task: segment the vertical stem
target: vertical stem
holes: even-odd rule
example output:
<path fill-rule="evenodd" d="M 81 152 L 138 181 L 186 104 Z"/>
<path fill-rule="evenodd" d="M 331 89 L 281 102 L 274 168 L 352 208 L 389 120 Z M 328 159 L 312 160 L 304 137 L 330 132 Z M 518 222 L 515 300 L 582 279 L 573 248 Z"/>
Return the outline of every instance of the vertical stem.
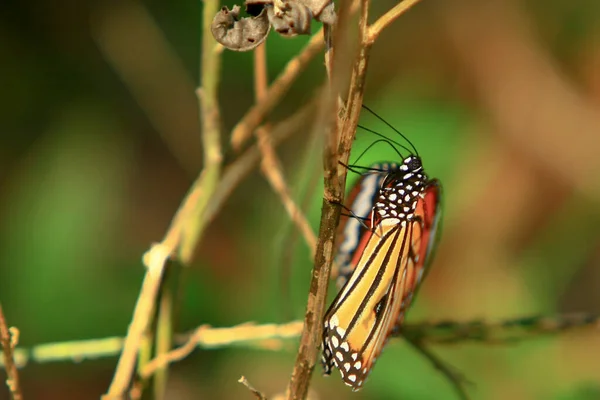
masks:
<path fill-rule="evenodd" d="M 261 100 L 266 96 L 268 87 L 268 80 L 267 61 L 266 42 L 264 42 L 255 49 L 254 56 L 254 82 L 255 98 L 257 102 Z"/>
<path fill-rule="evenodd" d="M 23 396 L 22 395 L 19 381 L 19 377 L 16 365 L 14 361 L 14 349 L 16 345 L 16 340 L 11 339 L 11 332 L 7 325 L 1 304 L 0 305 L 0 345 L 3 350 L 3 355 L 4 367 L 7 374 L 7 378 L 6 382 L 13 400 L 22 400 Z"/>
<path fill-rule="evenodd" d="M 200 87 L 197 92 L 200 102 L 200 115 L 202 127 L 202 140 L 204 160 L 204 166 L 199 184 L 202 192 L 189 221 L 185 224 L 179 252 L 180 258 L 184 264 L 188 264 L 192 259 L 194 250 L 200 240 L 206 224 L 203 215 L 220 178 L 222 155 L 221 151 L 220 114 L 218 99 L 218 88 L 220 81 L 220 74 L 221 60 L 220 53 L 216 51 L 217 44 L 209 30 L 214 16 L 218 11 L 220 4 L 217 0 L 204 0 L 201 60 Z"/>
<path fill-rule="evenodd" d="M 322 215 L 314 267 L 312 275 L 303 329 L 297 359 L 287 393 L 288 399 L 305 399 L 321 344 L 322 324 L 333 257 L 335 238 L 341 210 L 337 204 L 343 201 L 347 170 L 340 163 L 347 164 L 355 134 L 362 103 L 370 46 L 367 42 L 367 24 L 369 0 L 361 0 L 361 14 L 359 23 L 360 43 L 360 51 L 355 60 L 350 84 L 348 100 L 344 111 L 334 106 L 339 98 L 339 89 L 343 83 L 339 81 L 338 65 L 344 66 L 340 59 L 348 49 L 345 45 L 347 30 L 343 28 L 347 22 L 349 4 L 343 3 L 339 15 L 338 23 L 334 32 L 334 52 L 330 62 L 332 81 L 328 95 L 328 103 L 323 109 L 331 111 L 338 109 L 338 118 L 334 119 L 324 152 L 324 198 L 322 206 Z M 344 114 L 340 120 L 340 111 Z"/>
<path fill-rule="evenodd" d="M 158 357 L 169 352 L 171 348 L 173 332 L 173 285 L 165 285 L 162 292 L 160 299 L 156 329 L 156 346 L 155 357 Z M 165 399 L 166 390 L 168 378 L 168 364 L 157 369 L 154 375 L 153 388 L 154 386 L 154 399 L 161 400 Z M 165 280 L 170 281 L 168 275 Z M 174 271 L 170 271 L 172 274 Z"/>
<path fill-rule="evenodd" d="M 218 90 L 220 79 L 221 56 L 216 50 L 217 44 L 210 31 L 210 27 L 214 16 L 218 11 L 220 4 L 218 0 L 204 0 L 201 56 L 200 87 L 197 91 L 199 99 L 201 126 L 201 135 L 204 159 L 204 164 L 197 187 L 193 187 L 190 191 L 200 190 L 200 194 L 189 219 L 184 223 L 179 252 L 180 261 L 186 266 L 191 262 L 196 248 L 201 239 L 207 224 L 204 214 L 220 179 L 222 158 L 220 124 L 220 113 L 218 99 Z M 159 305 L 156 338 L 156 358 L 171 350 L 173 328 L 173 312 L 175 295 L 174 290 L 179 286 L 172 283 L 179 280 L 182 273 L 180 267 L 169 271 L 162 285 L 162 292 Z M 168 376 L 168 364 L 156 371 L 154 383 L 155 399 L 163 399 L 165 394 Z"/>

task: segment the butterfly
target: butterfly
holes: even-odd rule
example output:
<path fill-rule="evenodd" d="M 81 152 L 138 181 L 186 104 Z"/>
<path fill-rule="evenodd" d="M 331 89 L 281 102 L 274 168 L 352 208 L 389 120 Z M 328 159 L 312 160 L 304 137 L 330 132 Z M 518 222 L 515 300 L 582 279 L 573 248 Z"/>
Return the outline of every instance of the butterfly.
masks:
<path fill-rule="evenodd" d="M 354 217 L 348 219 L 343 227 L 344 239 L 338 249 L 337 260 L 340 266 L 340 277 L 337 284 L 343 285 L 324 317 L 324 328 L 322 340 L 324 373 L 329 376 L 334 366 L 340 371 L 343 381 L 355 391 L 360 389 L 385 345 L 390 334 L 402 321 L 418 287 L 426 273 L 434 252 L 441 218 L 441 185 L 438 180 L 429 178 L 425 172 L 419 156 L 411 154 L 399 164 L 377 164 L 367 169 L 357 184 L 354 196 L 350 196 L 349 207 Z"/>

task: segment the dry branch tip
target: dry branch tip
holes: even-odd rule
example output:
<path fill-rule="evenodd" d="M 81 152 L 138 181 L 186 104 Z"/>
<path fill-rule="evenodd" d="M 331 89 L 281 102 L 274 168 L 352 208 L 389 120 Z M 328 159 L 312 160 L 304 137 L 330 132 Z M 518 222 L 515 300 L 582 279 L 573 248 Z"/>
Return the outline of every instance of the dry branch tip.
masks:
<path fill-rule="evenodd" d="M 262 400 L 267 400 L 266 396 L 261 393 L 261 392 L 254 388 L 244 376 L 240 376 L 242 377 L 237 381 L 240 383 L 244 385 L 257 399 Z"/>

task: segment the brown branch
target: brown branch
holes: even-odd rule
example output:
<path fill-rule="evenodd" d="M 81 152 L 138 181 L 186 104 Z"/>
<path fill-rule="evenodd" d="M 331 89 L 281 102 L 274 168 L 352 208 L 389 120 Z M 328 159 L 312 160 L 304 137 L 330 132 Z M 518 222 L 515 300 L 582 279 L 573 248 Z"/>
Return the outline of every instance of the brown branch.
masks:
<path fill-rule="evenodd" d="M 421 342 L 407 337 L 407 341 L 417 350 L 427 358 L 435 368 L 439 371 L 449 380 L 458 396 L 461 400 L 468 400 L 469 398 L 468 394 L 464 386 L 466 382 L 465 378 L 457 371 L 440 359 L 433 353 Z"/>
<path fill-rule="evenodd" d="M 256 103 L 263 99 L 267 96 L 268 86 L 267 56 L 266 46 L 266 42 L 264 42 L 255 49 L 254 54 L 254 83 L 255 97 Z"/>
<path fill-rule="evenodd" d="M 273 149 L 269 135 L 265 128 L 257 128 L 256 132 L 259 148 L 262 153 L 263 157 L 261 165 L 261 169 L 271 186 L 279 196 L 290 218 L 300 231 L 306 242 L 313 257 L 314 255 L 317 239 L 306 217 L 300 208 L 292 198 L 284 177 L 282 171 L 281 164 Z"/>
<path fill-rule="evenodd" d="M 258 140 L 258 146 L 262 156 L 261 169 L 271 186 L 279 196 L 290 218 L 302 234 L 310 250 L 313 257 L 316 245 L 316 237 L 308 221 L 302 211 L 292 198 L 289 188 L 285 180 L 281 163 L 271 143 L 270 130 L 270 123 L 256 129 L 255 134 Z M 267 87 L 266 50 L 266 44 L 264 43 L 256 49 L 254 56 L 255 64 L 255 87 L 256 101 L 259 102 L 267 95 L 268 88 Z"/>
<path fill-rule="evenodd" d="M 204 348 L 215 348 L 233 344 L 238 344 L 244 342 L 258 342 L 266 340 L 289 338 L 297 337 L 302 325 L 298 320 L 290 323 L 282 325 L 271 324 L 259 325 L 248 323 L 229 328 L 212 328 L 207 325 L 202 326 L 196 329 L 183 345 L 165 354 L 161 355 L 150 362 L 139 372 L 142 377 L 151 376 L 155 370 L 173 362 L 178 361 L 186 357 L 193 352 L 196 348 L 200 346 Z"/>
<path fill-rule="evenodd" d="M 369 26 L 367 37 L 367 41 L 371 46 L 382 31 L 389 25 L 413 6 L 421 0 L 403 0 L 387 12 L 382 16 L 375 22 Z"/>
<path fill-rule="evenodd" d="M 8 328 L 1 304 L 0 305 L 0 344 L 3 350 L 3 358 L 7 376 L 6 384 L 8 387 L 13 400 L 22 400 L 23 398 L 19 382 L 19 377 L 14 358 L 14 350 L 18 342 L 19 331 L 15 328 Z"/>
<path fill-rule="evenodd" d="M 338 21 L 334 31 L 332 54 L 330 64 L 332 80 L 329 89 L 325 94 L 321 110 L 322 114 L 317 120 L 318 129 L 323 129 L 327 136 L 324 152 L 324 195 L 318 241 L 304 321 L 304 325 L 294 369 L 287 391 L 287 399 L 306 399 L 310 381 L 318 356 L 322 332 L 322 324 L 335 244 L 335 237 L 341 209 L 337 204 L 343 202 L 346 176 L 346 169 L 340 166 L 340 162 L 347 164 L 356 128 L 345 124 L 341 132 L 342 123 L 334 116 L 340 116 L 339 101 L 339 92 L 344 85 L 343 78 L 343 70 L 349 51 L 348 28 L 351 12 L 349 3 L 342 3 L 338 15 Z M 356 109 L 355 100 L 362 101 L 362 95 L 350 98 L 345 109 Z M 361 19 L 366 27 L 367 10 L 368 1 L 363 1 Z M 361 76 L 355 76 L 357 71 L 353 71 L 353 84 L 364 79 L 364 68 Z M 359 119 L 351 116 L 351 122 Z"/>
<path fill-rule="evenodd" d="M 257 399 L 262 400 L 267 400 L 266 396 L 264 396 L 261 392 L 254 388 L 244 376 L 243 376 L 237 381 L 240 383 L 244 385 Z"/>

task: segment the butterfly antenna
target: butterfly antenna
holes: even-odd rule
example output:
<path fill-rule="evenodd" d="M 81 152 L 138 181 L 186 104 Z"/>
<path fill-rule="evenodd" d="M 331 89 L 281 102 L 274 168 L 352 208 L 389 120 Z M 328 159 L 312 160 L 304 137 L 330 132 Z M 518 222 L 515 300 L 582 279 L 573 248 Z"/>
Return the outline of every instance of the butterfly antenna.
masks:
<path fill-rule="evenodd" d="M 362 175 L 366 173 L 361 171 L 363 171 L 380 173 L 387 172 L 391 169 L 395 167 L 395 163 L 385 163 L 381 164 L 381 168 L 368 167 L 352 164 L 346 164 L 340 161 L 337 162 L 350 171 L 356 174 Z"/>
<path fill-rule="evenodd" d="M 398 130 L 394 127 L 388 122 L 368 107 L 367 106 L 363 104 L 362 107 L 372 114 L 374 116 L 393 130 L 405 140 L 408 142 L 414 151 L 416 156 L 419 157 L 419 156 L 418 152 L 416 148 L 410 140 Z"/>
<path fill-rule="evenodd" d="M 378 132 L 366 127 L 359 124 L 356 126 L 366 131 L 376 135 L 382 138 L 386 141 L 391 145 L 392 143 L 402 148 L 410 153 L 413 152 L 409 148 L 392 139 L 391 139 L 384 135 Z M 397 148 L 396 151 L 398 151 Z"/>
<path fill-rule="evenodd" d="M 386 139 L 379 139 L 370 144 L 364 151 L 362 151 L 358 158 L 357 158 L 355 162 L 358 162 L 366 153 L 368 151 L 374 146 L 382 142 L 388 144 L 400 158 L 400 159 L 404 159 L 403 155 L 402 154 L 397 148 L 393 146 L 390 139 L 388 138 L 384 138 Z M 407 150 L 410 154 L 410 150 L 407 148 L 398 144 L 400 146 Z"/>

